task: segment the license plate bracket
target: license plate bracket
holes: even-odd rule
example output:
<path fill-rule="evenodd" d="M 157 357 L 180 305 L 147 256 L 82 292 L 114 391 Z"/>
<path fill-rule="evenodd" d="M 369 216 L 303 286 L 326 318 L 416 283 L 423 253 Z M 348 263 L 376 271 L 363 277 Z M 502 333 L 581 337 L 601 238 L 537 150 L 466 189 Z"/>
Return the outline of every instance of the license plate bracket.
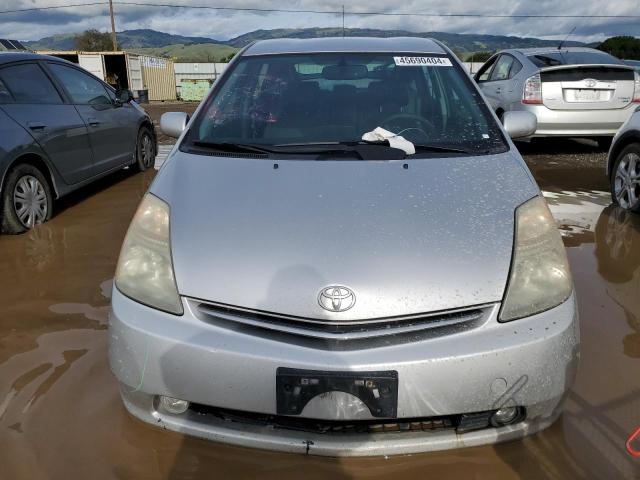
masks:
<path fill-rule="evenodd" d="M 280 367 L 276 373 L 277 414 L 282 415 L 299 415 L 310 400 L 318 395 L 333 391 L 340 391 L 354 395 L 368 407 L 373 417 L 380 418 L 395 418 L 397 414 L 398 386 L 398 371 L 366 371 L 354 372 L 305 370 Z"/>

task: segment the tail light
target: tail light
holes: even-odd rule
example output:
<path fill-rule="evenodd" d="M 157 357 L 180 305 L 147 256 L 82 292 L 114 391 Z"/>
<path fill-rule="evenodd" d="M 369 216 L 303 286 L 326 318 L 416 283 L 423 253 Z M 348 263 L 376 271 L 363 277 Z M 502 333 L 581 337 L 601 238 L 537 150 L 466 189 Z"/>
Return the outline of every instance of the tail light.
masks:
<path fill-rule="evenodd" d="M 540 74 L 535 74 L 527 79 L 524 84 L 522 103 L 527 104 L 542 104 L 542 87 Z"/>
<path fill-rule="evenodd" d="M 632 102 L 635 103 L 640 103 L 640 73 L 636 72 L 634 72 L 634 93 Z"/>

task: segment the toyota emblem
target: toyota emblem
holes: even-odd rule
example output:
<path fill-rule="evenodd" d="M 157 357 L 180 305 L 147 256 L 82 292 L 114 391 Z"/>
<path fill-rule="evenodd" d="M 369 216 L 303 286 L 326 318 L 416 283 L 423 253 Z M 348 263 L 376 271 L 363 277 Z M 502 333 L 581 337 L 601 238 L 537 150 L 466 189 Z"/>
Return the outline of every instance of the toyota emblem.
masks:
<path fill-rule="evenodd" d="M 352 290 L 343 286 L 336 285 L 323 288 L 318 295 L 318 303 L 325 310 L 333 312 L 343 312 L 348 310 L 354 306 L 356 301 L 356 296 Z"/>
<path fill-rule="evenodd" d="M 586 79 L 584 80 L 586 87 L 591 88 L 595 87 L 597 85 L 597 81 L 594 79 Z"/>

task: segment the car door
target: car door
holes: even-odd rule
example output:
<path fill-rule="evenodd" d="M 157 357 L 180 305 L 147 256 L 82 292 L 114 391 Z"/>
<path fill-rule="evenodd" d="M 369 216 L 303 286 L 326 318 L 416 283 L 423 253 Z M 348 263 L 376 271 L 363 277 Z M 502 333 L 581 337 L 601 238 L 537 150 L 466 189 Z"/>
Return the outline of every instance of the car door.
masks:
<path fill-rule="evenodd" d="M 487 84 L 490 80 L 491 75 L 498 59 L 500 55 L 495 55 L 486 61 L 474 76 L 474 78 L 480 89 L 486 98 L 488 99 L 489 93 Z"/>
<path fill-rule="evenodd" d="M 514 57 L 508 54 L 502 54 L 497 61 L 495 66 L 492 71 L 488 82 L 485 83 L 485 93 L 493 109 L 497 110 L 500 108 L 505 108 L 505 98 L 508 93 L 509 73 L 514 62 Z"/>
<path fill-rule="evenodd" d="M 523 79 L 518 74 L 523 70 L 523 65 L 519 59 L 513 56 L 513 61 L 508 74 L 508 79 L 505 83 L 506 92 L 502 99 L 504 99 L 503 108 L 508 111 L 513 109 L 514 104 L 521 104 L 523 92 L 522 90 L 523 86 Z"/>
<path fill-rule="evenodd" d="M 91 177 L 93 169 L 93 158 L 86 125 L 73 105 L 65 104 L 63 97 L 37 62 L 22 62 L 0 67 L 0 78 L 8 93 L 0 99 L 0 107 L 5 113 L 29 132 L 47 156 L 55 169 L 67 184 L 73 185 Z"/>
<path fill-rule="evenodd" d="M 131 163 L 135 148 L 135 141 L 137 134 L 137 126 L 133 117 L 122 105 L 115 101 L 115 97 L 110 95 L 107 87 L 98 79 L 76 67 L 49 61 L 46 65 L 68 96 L 87 126 L 94 158 L 95 173 L 99 174 L 122 166 Z"/>

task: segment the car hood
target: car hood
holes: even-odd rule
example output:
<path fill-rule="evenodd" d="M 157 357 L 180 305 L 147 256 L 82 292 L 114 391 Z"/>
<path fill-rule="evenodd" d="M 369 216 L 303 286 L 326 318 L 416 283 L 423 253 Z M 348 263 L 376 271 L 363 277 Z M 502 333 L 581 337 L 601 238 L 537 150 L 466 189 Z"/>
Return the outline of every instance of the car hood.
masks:
<path fill-rule="evenodd" d="M 158 175 L 150 191 L 169 203 L 171 210 L 171 244 L 177 285 L 180 295 L 235 306 L 309 318 L 351 320 L 423 313 L 501 301 L 506 285 L 512 255 L 515 207 L 540 193 L 516 151 L 494 156 L 415 159 L 404 161 L 335 161 L 247 159 L 194 155 L 176 151 Z M 317 299 L 324 286 L 343 285 L 355 292 L 356 302 L 347 312 L 330 312 L 321 308 Z"/>

